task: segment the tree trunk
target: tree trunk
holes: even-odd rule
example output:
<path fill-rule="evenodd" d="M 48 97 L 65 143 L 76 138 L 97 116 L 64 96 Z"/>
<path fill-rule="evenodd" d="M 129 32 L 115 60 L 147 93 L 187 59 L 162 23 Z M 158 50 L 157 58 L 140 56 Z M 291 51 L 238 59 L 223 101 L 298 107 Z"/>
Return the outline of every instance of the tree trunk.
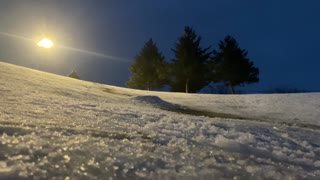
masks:
<path fill-rule="evenodd" d="M 187 78 L 186 82 L 186 86 L 184 87 L 186 87 L 186 91 L 184 92 L 188 93 L 188 92 L 189 78 L 188 80 Z"/>
<path fill-rule="evenodd" d="M 233 85 L 229 84 L 230 90 L 232 94 L 235 94 L 235 90 Z"/>

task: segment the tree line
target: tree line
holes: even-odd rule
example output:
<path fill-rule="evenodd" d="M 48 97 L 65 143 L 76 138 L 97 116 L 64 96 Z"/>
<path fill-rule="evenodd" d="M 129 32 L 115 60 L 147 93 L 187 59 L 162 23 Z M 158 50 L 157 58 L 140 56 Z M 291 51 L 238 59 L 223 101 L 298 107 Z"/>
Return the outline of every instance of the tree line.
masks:
<path fill-rule="evenodd" d="M 188 26 L 184 28 L 184 32 L 178 39 L 173 50 L 175 57 L 170 61 L 166 61 L 153 39 L 149 39 L 139 53 L 135 58 L 133 63 L 130 67 L 131 76 L 128 82 L 126 83 L 127 87 L 132 88 L 146 90 L 152 90 L 159 89 L 169 84 L 171 92 L 178 92 L 195 93 L 197 92 L 211 83 L 222 83 L 230 88 L 230 92 L 234 94 L 236 86 L 259 82 L 259 69 L 255 67 L 253 62 L 247 57 L 248 51 L 240 48 L 235 38 L 228 35 L 218 43 L 218 50 L 212 49 L 209 47 L 202 48 L 201 43 L 201 37 L 190 27 Z"/>

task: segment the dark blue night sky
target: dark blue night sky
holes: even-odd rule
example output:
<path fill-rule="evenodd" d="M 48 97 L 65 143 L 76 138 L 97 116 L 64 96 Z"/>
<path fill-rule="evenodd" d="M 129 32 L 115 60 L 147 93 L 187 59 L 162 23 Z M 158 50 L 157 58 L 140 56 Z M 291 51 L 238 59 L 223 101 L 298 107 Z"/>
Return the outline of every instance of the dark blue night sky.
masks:
<path fill-rule="evenodd" d="M 0 0 L 0 31 L 11 34 L 21 36 L 35 40 L 43 35 L 50 36 L 57 44 L 105 54 L 121 58 L 110 59 L 61 48 L 55 48 L 48 51 L 35 46 L 34 42 L 0 33 L 0 60 L 28 67 L 35 68 L 63 75 L 68 74 L 73 69 L 77 70 L 82 79 L 114 85 L 123 86 L 130 76 L 128 69 L 135 56 L 150 37 L 154 39 L 168 61 L 174 56 L 171 51 L 178 37 L 182 34 L 184 26 L 191 25 L 203 39 L 203 46 L 217 47 L 217 43 L 227 35 L 232 35 L 237 39 L 241 47 L 249 51 L 249 57 L 260 69 L 260 83 L 247 86 L 246 91 L 261 91 L 279 87 L 287 87 L 320 91 L 320 58 L 318 57 L 320 37 L 320 1 L 316 0 L 280 0 L 226 0 L 222 1 L 214 0 L 201 0 L 197 1 L 187 0 L 163 0 L 159 1 L 147 0 L 131 1 L 125 0 Z"/>

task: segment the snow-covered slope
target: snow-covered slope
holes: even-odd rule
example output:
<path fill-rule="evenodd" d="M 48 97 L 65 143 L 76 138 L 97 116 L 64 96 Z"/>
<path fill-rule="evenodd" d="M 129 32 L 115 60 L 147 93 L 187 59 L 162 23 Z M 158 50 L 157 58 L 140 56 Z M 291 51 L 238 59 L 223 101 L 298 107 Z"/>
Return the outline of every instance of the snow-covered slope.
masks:
<path fill-rule="evenodd" d="M 212 95 L 154 92 L 140 91 L 82 81 L 3 63 L 0 64 L 0 179 L 36 178 L 79 179 L 151 179 L 233 179 L 299 179 L 303 178 L 316 179 L 320 176 L 320 135 L 319 131 L 320 121 L 320 93 L 272 95 Z"/>
<path fill-rule="evenodd" d="M 320 93 L 281 94 L 236 95 L 191 94 L 179 93 L 154 92 L 142 91 L 116 87 L 107 87 L 111 90 L 117 91 L 119 93 L 135 96 L 154 96 L 159 97 L 163 100 L 171 103 L 183 105 L 184 107 L 205 112 L 220 113 L 243 119 L 249 119 L 259 121 L 263 121 L 285 123 L 293 125 L 311 125 L 320 126 Z"/>

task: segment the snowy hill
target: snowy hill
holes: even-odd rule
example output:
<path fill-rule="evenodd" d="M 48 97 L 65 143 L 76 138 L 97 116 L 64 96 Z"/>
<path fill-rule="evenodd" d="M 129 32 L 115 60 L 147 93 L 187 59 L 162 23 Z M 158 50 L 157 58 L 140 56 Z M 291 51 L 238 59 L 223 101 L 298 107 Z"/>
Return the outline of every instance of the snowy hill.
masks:
<path fill-rule="evenodd" d="M 320 93 L 269 95 L 215 95 L 151 92 L 128 89 L 78 80 L 3 63 L 0 64 L 0 179 L 107 179 L 198 179 L 228 179 L 317 179 L 320 175 Z"/>

